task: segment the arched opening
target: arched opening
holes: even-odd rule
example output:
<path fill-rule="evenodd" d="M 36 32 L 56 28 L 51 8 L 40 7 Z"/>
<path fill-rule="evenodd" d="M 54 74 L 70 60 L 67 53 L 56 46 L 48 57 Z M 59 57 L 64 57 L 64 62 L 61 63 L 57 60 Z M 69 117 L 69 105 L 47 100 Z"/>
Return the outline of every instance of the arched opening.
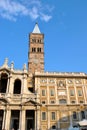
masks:
<path fill-rule="evenodd" d="M 56 130 L 56 126 L 54 124 L 52 127 L 52 130 Z"/>
<path fill-rule="evenodd" d="M 13 94 L 21 94 L 21 80 L 17 79 L 16 79 L 14 83 L 14 89 Z"/>
<path fill-rule="evenodd" d="M 0 93 L 6 93 L 7 85 L 8 79 L 8 75 L 6 73 L 2 73 L 1 75 L 0 82 Z"/>

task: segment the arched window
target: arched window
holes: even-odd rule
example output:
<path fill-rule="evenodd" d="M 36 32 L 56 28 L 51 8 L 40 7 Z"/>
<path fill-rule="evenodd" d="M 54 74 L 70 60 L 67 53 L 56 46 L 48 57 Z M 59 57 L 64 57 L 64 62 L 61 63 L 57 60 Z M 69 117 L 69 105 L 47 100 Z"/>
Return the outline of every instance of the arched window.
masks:
<path fill-rule="evenodd" d="M 17 79 L 16 79 L 14 83 L 14 92 L 12 93 L 16 94 L 20 94 L 21 92 L 21 80 Z"/>
<path fill-rule="evenodd" d="M 0 82 L 0 93 L 6 93 L 7 85 L 8 79 L 8 75 L 6 73 L 2 73 L 1 75 Z"/>
<path fill-rule="evenodd" d="M 52 127 L 52 130 L 55 130 L 56 128 L 56 126 L 54 124 Z"/>
<path fill-rule="evenodd" d="M 66 99 L 60 99 L 59 102 L 59 104 L 66 104 L 67 103 Z"/>

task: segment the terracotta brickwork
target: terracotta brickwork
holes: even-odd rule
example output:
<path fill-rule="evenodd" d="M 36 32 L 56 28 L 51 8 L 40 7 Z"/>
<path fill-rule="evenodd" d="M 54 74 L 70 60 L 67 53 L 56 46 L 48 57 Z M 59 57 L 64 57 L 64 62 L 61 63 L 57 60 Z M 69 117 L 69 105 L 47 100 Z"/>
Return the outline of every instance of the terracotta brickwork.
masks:
<path fill-rule="evenodd" d="M 32 73 L 35 73 L 35 71 L 42 72 L 40 71 L 44 71 L 44 35 L 42 34 L 37 34 L 31 33 L 29 36 L 29 54 L 28 58 L 29 56 L 28 67 L 28 71 Z"/>

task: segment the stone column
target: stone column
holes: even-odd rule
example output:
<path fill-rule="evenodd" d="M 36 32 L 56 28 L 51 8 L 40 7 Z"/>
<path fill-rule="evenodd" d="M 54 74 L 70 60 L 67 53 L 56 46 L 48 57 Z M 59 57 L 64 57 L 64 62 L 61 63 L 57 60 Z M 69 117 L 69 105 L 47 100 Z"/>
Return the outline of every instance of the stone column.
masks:
<path fill-rule="evenodd" d="M 70 101 L 69 90 L 67 82 L 67 78 L 66 80 L 66 84 L 67 96 L 67 104 L 70 104 Z"/>
<path fill-rule="evenodd" d="M 58 93 L 57 89 L 56 78 L 55 80 L 55 98 L 56 102 L 54 103 L 58 104 Z"/>
<path fill-rule="evenodd" d="M 47 114 L 49 115 L 47 115 L 48 117 L 47 116 L 48 120 L 47 118 L 48 124 L 48 130 L 50 129 L 50 112 L 49 109 Z"/>
<path fill-rule="evenodd" d="M 5 128 L 6 130 L 10 130 L 10 125 L 11 113 L 11 109 L 10 111 L 7 107 L 6 115 L 5 124 Z"/>
<path fill-rule="evenodd" d="M 23 76 L 22 88 L 21 93 L 24 94 L 22 93 L 27 93 L 27 75 L 25 73 Z"/>
<path fill-rule="evenodd" d="M 9 90 L 8 90 L 10 94 L 13 94 L 14 84 L 14 79 L 12 78 L 12 74 L 10 74 L 10 75 L 9 79 L 10 77 L 9 82 Z"/>
<path fill-rule="evenodd" d="M 47 104 L 49 104 L 49 87 L 48 83 L 49 85 L 48 79 L 47 77 L 47 94 L 48 92 L 47 99 Z"/>
<path fill-rule="evenodd" d="M 25 123 L 26 117 L 26 110 L 22 109 L 22 111 L 20 113 L 20 119 L 21 117 L 20 121 L 20 125 L 21 129 L 19 130 L 25 130 L 26 122 Z"/>
<path fill-rule="evenodd" d="M 5 123 L 6 117 L 6 110 L 2 110 L 4 111 L 3 114 L 3 118 L 2 129 L 6 128 L 5 127 Z"/>
<path fill-rule="evenodd" d="M 59 115 L 60 111 L 57 111 L 57 122 L 58 120 L 57 125 L 57 129 L 60 129 L 60 119 Z"/>
<path fill-rule="evenodd" d="M 8 94 L 9 93 L 9 89 L 10 77 L 8 76 L 7 86 L 6 93 Z"/>
<path fill-rule="evenodd" d="M 77 88 L 75 84 L 75 80 L 74 83 L 74 87 L 76 98 L 76 102 L 78 105 L 78 100 L 77 91 L 76 87 Z"/>
<path fill-rule="evenodd" d="M 84 85 L 82 86 L 84 99 L 84 103 L 86 104 L 86 87 L 85 83 L 86 85 L 85 80 L 84 78 Z"/>
<path fill-rule="evenodd" d="M 37 106 L 36 115 L 36 119 L 35 117 L 36 121 L 36 130 L 39 130 L 40 128 L 40 108 L 41 107 Z"/>

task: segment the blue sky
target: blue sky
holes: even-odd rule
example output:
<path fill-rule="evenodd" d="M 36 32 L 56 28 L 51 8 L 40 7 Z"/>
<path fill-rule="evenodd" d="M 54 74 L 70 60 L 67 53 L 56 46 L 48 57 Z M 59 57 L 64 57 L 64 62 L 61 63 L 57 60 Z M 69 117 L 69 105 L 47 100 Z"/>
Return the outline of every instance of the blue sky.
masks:
<path fill-rule="evenodd" d="M 16 69 L 21 69 L 23 68 L 23 64 L 26 63 L 27 65 L 28 57 L 28 37 L 30 32 L 32 32 L 36 22 L 38 22 L 40 30 L 45 36 L 44 43 L 45 41 L 45 70 L 47 71 L 68 72 L 83 72 L 87 73 L 87 0 L 0 0 L 0 65 L 1 67 L 3 63 L 5 58 L 8 57 L 9 61 L 9 66 L 11 63 L 11 61 L 14 61 L 14 65 Z"/>

